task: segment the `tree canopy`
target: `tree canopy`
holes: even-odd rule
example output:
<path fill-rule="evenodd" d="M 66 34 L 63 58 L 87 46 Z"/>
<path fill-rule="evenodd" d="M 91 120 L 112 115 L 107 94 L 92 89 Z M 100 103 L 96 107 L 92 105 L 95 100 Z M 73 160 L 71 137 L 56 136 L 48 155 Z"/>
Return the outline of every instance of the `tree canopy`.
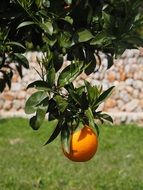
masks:
<path fill-rule="evenodd" d="M 18 72 L 22 77 L 22 67 L 29 68 L 29 63 L 23 53 L 29 50 L 36 50 L 44 52 L 42 60 L 37 60 L 40 66 L 42 64 L 41 80 L 35 81 L 27 86 L 30 88 L 36 88 L 37 92 L 35 93 L 27 100 L 25 110 L 27 114 L 35 114 L 30 120 L 30 124 L 33 129 L 38 129 L 43 121 L 45 114 L 49 113 L 49 121 L 52 122 L 55 129 L 47 143 L 51 142 L 62 130 L 62 136 L 65 140 L 70 133 L 67 126 L 72 125 L 76 127 L 81 123 L 88 124 L 95 127 L 98 133 L 98 127 L 94 119 L 98 119 L 102 122 L 105 120 L 112 121 L 112 118 L 106 114 L 96 111 L 98 107 L 112 91 L 112 87 L 103 92 L 101 87 L 91 86 L 86 80 L 84 86 L 77 88 L 73 85 L 73 81 L 84 71 L 87 75 L 97 71 L 97 65 L 102 64 L 100 52 L 105 53 L 108 63 L 107 70 L 114 64 L 113 59 L 121 54 L 127 49 L 137 48 L 143 45 L 143 37 L 139 31 L 141 30 L 143 23 L 142 8 L 141 10 L 142 0 L 79 0 L 1 0 L 0 9 L 0 91 L 2 92 L 6 85 L 11 86 L 11 80 L 13 73 L 11 65 L 12 60 L 14 62 Z M 72 62 L 58 74 L 64 63 L 64 57 Z M 63 88 L 67 92 L 65 96 L 62 92 Z"/>

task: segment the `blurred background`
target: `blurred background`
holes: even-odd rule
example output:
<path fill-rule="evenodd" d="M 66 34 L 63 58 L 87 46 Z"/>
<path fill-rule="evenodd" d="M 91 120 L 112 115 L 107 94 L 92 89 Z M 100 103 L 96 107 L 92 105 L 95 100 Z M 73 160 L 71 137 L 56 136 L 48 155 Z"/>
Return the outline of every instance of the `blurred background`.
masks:
<path fill-rule="evenodd" d="M 103 89 L 106 90 L 111 86 L 115 86 L 115 89 L 111 97 L 107 99 L 105 103 L 100 107 L 100 109 L 110 113 L 113 117 L 116 124 L 121 122 L 125 123 L 136 122 L 140 123 L 143 122 L 143 51 L 141 47 L 138 51 L 137 49 L 131 50 L 126 50 L 120 58 L 115 59 L 112 67 L 107 71 L 107 60 L 105 55 L 101 53 L 102 64 L 97 72 L 93 73 L 88 76 L 84 73 L 79 76 L 75 81 L 75 85 L 79 86 L 83 84 L 85 79 L 93 85 L 103 85 Z M 1 95 L 0 93 L 0 117 L 15 116 L 22 116 L 26 117 L 26 114 L 24 112 L 24 107 L 26 99 L 33 93 L 33 90 L 26 90 L 27 85 L 34 81 L 39 79 L 39 76 L 35 70 L 36 69 L 40 68 L 36 60 L 38 56 L 39 60 L 42 56 L 42 53 L 34 52 L 28 52 L 25 54 L 29 62 L 30 69 L 23 68 L 23 78 L 20 77 L 18 72 L 16 70 L 14 74 L 12 78 L 11 90 L 7 87 Z M 66 65 L 66 59 L 65 62 Z"/>

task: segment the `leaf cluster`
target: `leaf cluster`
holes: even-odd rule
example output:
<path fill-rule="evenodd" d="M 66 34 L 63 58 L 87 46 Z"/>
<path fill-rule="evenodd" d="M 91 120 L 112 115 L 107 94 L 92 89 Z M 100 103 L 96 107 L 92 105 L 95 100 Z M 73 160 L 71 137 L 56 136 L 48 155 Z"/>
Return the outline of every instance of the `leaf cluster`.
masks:
<path fill-rule="evenodd" d="M 85 85 L 78 87 L 74 86 L 73 82 L 79 74 L 84 71 L 86 67 L 85 67 L 84 63 L 78 60 L 74 60 L 59 73 L 56 73 L 54 65 L 46 64 L 45 70 L 41 73 L 44 73 L 40 80 L 35 81 L 29 84 L 27 88 L 35 88 L 38 90 L 30 96 L 27 101 L 25 106 L 25 110 L 26 114 L 31 114 L 33 115 L 30 121 L 30 125 L 34 130 L 38 130 L 42 124 L 46 115 L 47 115 L 50 126 L 53 125 L 53 132 L 46 143 L 47 144 L 51 142 L 60 134 L 61 134 L 63 146 L 64 146 L 66 151 L 67 151 L 69 147 L 68 145 L 71 134 L 79 127 L 83 127 L 84 125 L 88 125 L 96 130 L 97 134 L 99 133 L 99 130 L 95 120 L 96 119 L 103 123 L 106 119 L 107 120 L 112 123 L 112 118 L 108 115 L 101 112 L 97 110 L 100 104 L 105 101 L 105 100 L 111 93 L 114 87 L 112 87 L 103 92 L 101 87 L 95 86 L 91 86 L 89 82 L 85 81 Z M 42 62 L 42 63 L 46 63 L 48 59 L 46 55 Z"/>
<path fill-rule="evenodd" d="M 49 56 L 49 62 L 54 65 L 55 71 L 58 71 L 61 67 L 63 63 L 63 57 L 66 55 L 67 60 L 71 61 L 75 59 L 82 61 L 86 64 L 86 69 L 83 71 L 87 74 L 98 71 L 98 65 L 102 64 L 99 51 L 106 53 L 106 57 L 108 61 L 108 69 L 113 65 L 113 57 L 121 54 L 128 48 L 136 48 L 143 45 L 143 39 L 139 31 L 143 24 L 142 9 L 139 8 L 143 5 L 141 0 L 132 1 L 134 0 L 123 0 L 119 1 L 115 0 L 70 0 L 59 0 L 61 1 L 52 0 L 1 0 L 0 13 L 0 57 L 4 66 L 8 64 L 4 61 L 3 57 L 13 53 L 23 53 L 29 49 L 39 50 L 44 52 L 48 52 Z M 21 64 L 18 68 L 19 73 L 21 73 Z"/>

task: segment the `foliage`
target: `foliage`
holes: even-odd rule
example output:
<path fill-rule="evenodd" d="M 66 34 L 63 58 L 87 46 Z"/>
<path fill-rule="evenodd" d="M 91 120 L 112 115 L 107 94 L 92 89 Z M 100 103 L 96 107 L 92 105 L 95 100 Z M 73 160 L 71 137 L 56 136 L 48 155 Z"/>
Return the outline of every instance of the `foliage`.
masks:
<path fill-rule="evenodd" d="M 143 23 L 143 19 L 139 10 L 142 0 L 120 0 L 122 1 L 112 0 L 62 0 L 58 1 L 54 0 L 6 0 L 1 2 L 0 15 L 1 23 L 0 39 L 1 43 L 0 46 L 1 58 L 0 71 L 4 77 L 0 78 L 1 86 L 0 88 L 2 92 L 6 84 L 10 86 L 13 73 L 9 63 L 13 60 L 16 61 L 16 66 L 19 73 L 22 77 L 22 65 L 28 69 L 28 62 L 22 53 L 30 47 L 36 48 L 43 52 L 43 59 L 38 61 L 41 66 L 41 80 L 29 84 L 28 88 L 34 87 L 38 90 L 27 100 L 25 110 L 27 114 L 34 114 L 30 120 L 30 124 L 33 129 L 39 129 L 44 119 L 46 114 L 48 114 L 48 120 L 53 123 L 53 132 L 46 144 L 54 140 L 63 129 L 65 125 L 72 131 L 76 129 L 81 124 L 87 124 L 95 128 L 99 134 L 99 131 L 95 119 L 99 119 L 102 123 L 104 120 L 113 121 L 111 117 L 97 110 L 100 104 L 106 99 L 114 87 L 112 87 L 103 92 L 101 87 L 91 85 L 85 81 L 85 85 L 76 88 L 73 83 L 76 78 L 83 72 L 88 75 L 96 71 L 101 62 L 100 51 L 106 55 L 108 62 L 108 70 L 113 64 L 113 58 L 120 55 L 128 48 L 137 48 L 143 44 L 143 38 L 139 36 L 138 29 Z M 63 68 L 64 58 L 70 61 L 69 65 Z"/>

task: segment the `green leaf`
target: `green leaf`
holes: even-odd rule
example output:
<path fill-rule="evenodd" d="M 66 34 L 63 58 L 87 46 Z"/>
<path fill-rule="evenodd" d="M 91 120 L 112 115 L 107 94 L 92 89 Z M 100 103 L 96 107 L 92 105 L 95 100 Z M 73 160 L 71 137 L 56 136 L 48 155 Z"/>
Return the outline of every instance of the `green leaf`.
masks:
<path fill-rule="evenodd" d="M 36 24 L 32 21 L 25 21 L 23 22 L 22 23 L 18 25 L 17 29 L 27 26 Z"/>
<path fill-rule="evenodd" d="M 60 46 L 64 48 L 67 48 L 71 47 L 72 43 L 71 36 L 71 34 L 67 32 L 61 32 L 58 37 L 58 41 Z"/>
<path fill-rule="evenodd" d="M 45 90 L 50 91 L 51 90 L 48 85 L 46 81 L 38 80 L 36 81 L 35 81 L 31 83 L 27 86 L 27 90 L 29 88 L 35 88 L 39 90 Z"/>
<path fill-rule="evenodd" d="M 100 104 L 104 101 L 106 100 L 104 99 L 107 99 L 111 94 L 114 88 L 114 86 L 111 87 L 102 93 L 98 98 L 96 102 L 96 106 Z"/>
<path fill-rule="evenodd" d="M 40 8 L 41 4 L 42 4 L 41 0 L 35 0 L 35 2 L 38 8 Z"/>
<path fill-rule="evenodd" d="M 55 69 L 56 68 L 52 67 L 48 70 L 47 79 L 46 78 L 47 82 L 47 83 L 49 87 L 53 87 L 53 86 L 55 83 L 55 78 L 56 74 Z"/>
<path fill-rule="evenodd" d="M 35 113 L 36 109 L 37 111 L 38 105 L 39 103 L 43 101 L 41 100 L 43 100 L 47 97 L 47 93 L 43 91 L 39 91 L 34 93 L 28 98 L 27 102 L 26 100 L 25 109 L 25 113 L 27 114 L 31 114 Z"/>
<path fill-rule="evenodd" d="M 104 32 L 100 32 L 102 33 L 98 33 L 90 42 L 90 46 L 91 45 L 106 46 L 110 44 L 111 44 L 112 41 L 110 41 L 116 38 L 111 36 L 110 36 Z"/>
<path fill-rule="evenodd" d="M 29 123 L 33 130 L 39 130 L 37 129 L 40 128 L 35 125 L 37 118 L 36 116 L 32 116 L 34 117 L 30 118 Z"/>
<path fill-rule="evenodd" d="M 83 69 L 83 62 L 81 61 L 76 61 L 74 64 L 73 62 L 63 70 L 59 76 L 58 80 L 58 84 L 61 88 L 62 87 L 72 82 L 78 75 L 82 73 Z"/>
<path fill-rule="evenodd" d="M 39 106 L 36 112 L 36 116 L 33 116 L 30 120 L 30 125 L 34 130 L 38 130 L 42 124 L 44 120 L 46 114 L 47 108 L 47 106 L 43 107 L 41 106 L 40 108 Z"/>
<path fill-rule="evenodd" d="M 21 64 L 22 65 L 26 68 L 28 69 L 29 67 L 29 63 L 26 57 L 23 55 L 19 53 L 14 53 L 14 60 Z"/>
<path fill-rule="evenodd" d="M 54 34 L 53 33 L 53 29 L 54 31 L 53 27 L 52 22 L 48 21 L 48 22 L 42 24 L 41 26 L 44 30 L 46 32 L 50 35 Z"/>
<path fill-rule="evenodd" d="M 55 51 L 53 55 L 53 62 L 56 73 L 62 66 L 64 61 L 63 55 L 58 52 Z"/>
<path fill-rule="evenodd" d="M 113 56 L 108 54 L 107 55 L 108 66 L 107 69 L 111 68 L 111 67 L 114 63 Z"/>
<path fill-rule="evenodd" d="M 79 98 L 81 97 L 77 96 L 79 95 L 75 93 L 75 90 L 73 90 L 69 89 L 69 97 L 70 97 L 79 105 L 81 105 L 80 99 Z"/>
<path fill-rule="evenodd" d="M 67 124 L 66 122 L 62 127 L 61 134 L 61 140 L 62 148 L 63 148 L 65 152 L 70 153 L 70 141 L 71 143 L 70 135 L 71 133 L 68 125 Z"/>
<path fill-rule="evenodd" d="M 93 106 L 96 101 L 100 93 L 100 92 L 97 86 L 94 86 L 92 87 L 89 82 L 85 81 L 86 90 L 87 90 L 88 99 L 89 103 L 91 106 L 92 108 L 92 104 Z"/>
<path fill-rule="evenodd" d="M 94 120 L 94 116 L 90 107 L 85 111 L 85 114 L 87 117 L 89 121 L 89 125 L 96 129 L 97 135 L 99 135 L 99 129 L 97 125 Z"/>
<path fill-rule="evenodd" d="M 12 41 L 10 42 L 6 42 L 6 45 L 16 46 L 21 48 L 25 50 L 26 49 L 21 43 Z"/>
<path fill-rule="evenodd" d="M 54 130 L 50 137 L 46 143 L 43 145 L 46 145 L 50 143 L 60 134 L 62 127 L 63 121 L 59 121 L 57 125 L 56 123 L 53 127 L 55 126 Z"/>
<path fill-rule="evenodd" d="M 67 16 L 63 19 L 72 25 L 73 23 L 73 19 L 69 16 Z"/>
<path fill-rule="evenodd" d="M 81 42 L 85 42 L 92 39 L 93 37 L 94 39 L 94 37 L 90 31 L 86 29 L 83 30 L 77 33 L 78 37 L 78 41 Z"/>
<path fill-rule="evenodd" d="M 67 100 L 66 100 L 62 97 L 60 95 L 56 95 L 53 99 L 55 100 L 60 111 L 60 112 L 64 112 L 68 104 Z"/>
<path fill-rule="evenodd" d="M 99 114 L 99 118 L 100 116 L 101 118 L 110 122 L 113 123 L 113 120 L 111 116 L 107 114 L 103 113 L 104 114 Z"/>

